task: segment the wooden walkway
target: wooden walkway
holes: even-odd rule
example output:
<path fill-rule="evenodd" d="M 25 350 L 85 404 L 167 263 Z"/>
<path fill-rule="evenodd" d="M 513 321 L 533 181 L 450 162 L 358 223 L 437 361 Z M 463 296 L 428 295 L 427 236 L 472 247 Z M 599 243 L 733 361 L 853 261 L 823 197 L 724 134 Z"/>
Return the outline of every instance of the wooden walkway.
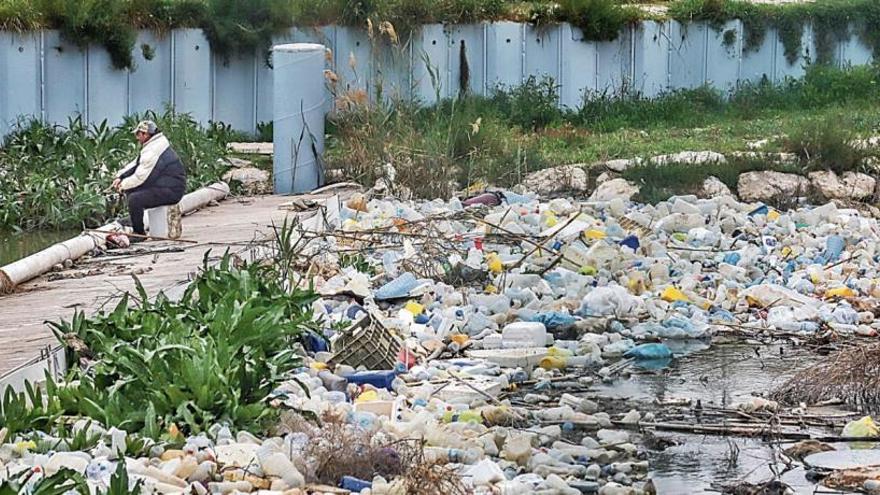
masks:
<path fill-rule="evenodd" d="M 207 249 L 219 257 L 229 246 L 232 252 L 244 249 L 247 242 L 270 235 L 272 222 L 281 223 L 288 212 L 277 207 L 283 203 L 291 201 L 291 197 L 273 196 L 263 196 L 254 198 L 228 199 L 217 206 L 204 209 L 183 219 L 183 238 L 198 240 L 199 244 L 152 242 L 135 245 L 145 249 L 156 250 L 166 247 L 184 248 L 183 252 L 166 253 L 127 257 L 121 257 L 117 260 L 98 258 L 80 260 L 75 267 L 62 273 L 66 275 L 81 273 L 84 277 L 51 280 L 56 274 L 48 274 L 21 286 L 18 293 L 0 297 L 0 376 L 39 355 L 40 350 L 56 344 L 55 338 L 44 322 L 70 318 L 76 309 L 91 313 L 106 305 L 111 309 L 115 298 L 125 291 L 134 290 L 134 283 L 131 274 L 135 272 L 151 296 L 162 290 L 167 290 L 188 281 L 201 265 Z"/>

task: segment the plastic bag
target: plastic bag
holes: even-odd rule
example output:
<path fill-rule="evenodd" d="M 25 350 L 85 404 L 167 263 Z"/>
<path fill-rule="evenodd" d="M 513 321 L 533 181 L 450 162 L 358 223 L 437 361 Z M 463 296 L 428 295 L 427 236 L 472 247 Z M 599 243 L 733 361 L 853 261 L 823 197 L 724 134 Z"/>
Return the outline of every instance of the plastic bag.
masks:
<path fill-rule="evenodd" d="M 639 360 L 660 359 L 670 358 L 673 356 L 671 351 L 665 344 L 659 343 L 648 343 L 639 345 L 627 351 L 623 355 L 623 357 Z"/>
<path fill-rule="evenodd" d="M 847 437 L 876 437 L 880 436 L 880 429 L 871 416 L 865 416 L 858 420 L 851 421 L 844 426 L 842 436 Z"/>
<path fill-rule="evenodd" d="M 644 307 L 643 300 L 631 295 L 627 290 L 620 286 L 612 285 L 613 286 L 598 287 L 594 289 L 585 296 L 578 312 L 583 315 L 596 316 L 615 316 L 619 318 L 636 315 Z"/>
<path fill-rule="evenodd" d="M 565 330 L 571 327 L 577 321 L 576 318 L 565 313 L 552 311 L 554 312 L 548 312 L 538 313 L 530 317 L 527 321 L 543 323 L 547 329 L 551 331 L 558 330 Z"/>

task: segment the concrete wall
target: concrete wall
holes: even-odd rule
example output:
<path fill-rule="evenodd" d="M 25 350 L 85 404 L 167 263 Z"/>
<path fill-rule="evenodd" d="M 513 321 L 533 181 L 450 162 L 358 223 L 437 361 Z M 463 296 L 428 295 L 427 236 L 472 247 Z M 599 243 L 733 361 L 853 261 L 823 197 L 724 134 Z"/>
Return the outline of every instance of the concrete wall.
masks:
<path fill-rule="evenodd" d="M 760 48 L 744 51 L 741 22 L 731 21 L 719 31 L 700 23 L 685 25 L 669 22 L 646 22 L 626 30 L 613 42 L 584 42 L 579 29 L 566 25 L 539 28 L 508 22 L 453 26 L 427 25 L 410 40 L 393 47 L 386 41 L 371 40 L 363 30 L 332 26 L 319 29 L 293 29 L 274 40 L 278 43 L 317 42 L 332 48 L 331 66 L 339 77 L 334 92 L 363 91 L 373 96 L 380 90 L 385 97 L 416 99 L 427 104 L 459 93 L 464 80 L 470 93 L 485 94 L 498 85 L 516 86 L 530 76 L 551 76 L 559 86 L 560 104 L 576 108 L 586 96 L 629 89 L 652 97 L 667 91 L 710 84 L 719 89 L 733 89 L 740 81 L 776 80 L 803 75 L 804 56 L 792 65 L 787 62 L 775 32 L 769 32 Z M 127 114 L 152 109 L 159 111 L 169 104 L 203 122 L 222 121 L 241 131 L 255 132 L 258 123 L 272 121 L 272 71 L 262 54 L 225 60 L 211 53 L 210 45 L 200 30 L 177 30 L 163 36 L 141 31 L 134 51 L 135 69 L 122 71 L 111 68 L 108 54 L 98 45 L 82 50 L 64 41 L 56 31 L 20 34 L 0 31 L 0 135 L 5 135 L 18 118 L 36 117 L 63 124 L 77 113 L 93 123 L 106 119 L 115 125 Z M 854 37 L 834 49 L 836 65 L 871 63 L 871 50 Z M 812 31 L 804 30 L 803 56 L 814 53 Z M 724 43 L 726 30 L 736 34 L 734 43 Z M 466 66 L 467 78 L 461 77 Z"/>

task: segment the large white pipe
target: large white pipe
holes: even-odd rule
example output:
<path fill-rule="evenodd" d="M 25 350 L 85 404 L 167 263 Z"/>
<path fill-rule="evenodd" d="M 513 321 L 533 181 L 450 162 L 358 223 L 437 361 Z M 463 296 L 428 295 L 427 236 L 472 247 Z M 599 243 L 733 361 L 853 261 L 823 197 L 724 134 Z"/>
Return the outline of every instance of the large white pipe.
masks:
<path fill-rule="evenodd" d="M 204 207 L 214 201 L 219 201 L 225 198 L 230 193 L 230 188 L 228 184 L 224 182 L 218 182 L 192 192 L 184 196 L 178 204 L 182 214 L 186 215 Z"/>
<path fill-rule="evenodd" d="M 95 232 L 89 232 L 56 244 L 39 252 L 4 266 L 0 270 L 0 293 L 7 293 L 12 291 L 16 286 L 39 276 L 51 270 L 53 266 L 63 263 L 68 260 L 75 260 L 98 247 L 103 247 L 106 242 L 106 234 Z M 179 204 L 182 214 L 187 214 L 197 210 L 215 201 L 222 200 L 229 192 L 229 186 L 225 183 L 219 182 L 185 195 L 181 200 Z M 108 233 L 122 231 L 121 225 L 114 222 L 96 229 Z"/>
<path fill-rule="evenodd" d="M 324 146 L 324 132 L 326 96 L 324 73 L 327 48 L 319 44 L 296 43 L 279 45 L 272 47 L 274 97 L 273 102 L 273 145 L 274 189 L 276 194 L 300 193 L 310 191 L 323 184 L 323 175 L 319 162 Z"/>

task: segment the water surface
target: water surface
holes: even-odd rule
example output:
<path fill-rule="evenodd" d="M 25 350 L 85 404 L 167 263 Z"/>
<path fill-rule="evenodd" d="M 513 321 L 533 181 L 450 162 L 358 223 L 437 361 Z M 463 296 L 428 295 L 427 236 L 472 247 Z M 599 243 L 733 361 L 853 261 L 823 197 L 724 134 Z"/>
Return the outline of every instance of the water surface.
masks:
<path fill-rule="evenodd" d="M 60 230 L 56 231 L 38 231 L 22 233 L 10 233 L 0 232 L 0 267 L 37 252 L 56 243 L 69 239 L 79 234 L 80 230 Z"/>

